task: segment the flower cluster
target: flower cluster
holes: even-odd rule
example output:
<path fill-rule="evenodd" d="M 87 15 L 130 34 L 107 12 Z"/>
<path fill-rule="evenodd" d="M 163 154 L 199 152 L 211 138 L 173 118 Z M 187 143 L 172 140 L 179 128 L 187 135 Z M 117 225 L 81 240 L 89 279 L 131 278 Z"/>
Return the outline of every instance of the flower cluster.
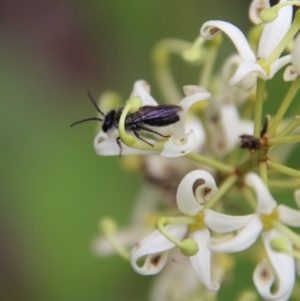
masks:
<path fill-rule="evenodd" d="M 250 19 L 254 24 L 247 39 L 240 29 L 226 21 L 207 21 L 200 27 L 200 35 L 192 42 L 170 39 L 158 43 L 153 50 L 153 60 L 157 79 L 166 103 L 160 106 L 151 95 L 149 84 L 143 80 L 135 81 L 131 95 L 124 107 L 104 114 L 99 110 L 102 126 L 93 143 L 96 153 L 103 156 L 120 155 L 127 166 L 140 169 L 144 176 L 145 183 L 137 199 L 129 226 L 118 229 L 114 219 L 106 218 L 100 221 L 101 235 L 93 241 L 93 250 L 96 255 L 102 256 L 117 253 L 129 262 L 133 269 L 141 275 L 156 275 L 150 294 L 151 301 L 168 301 L 209 300 L 216 300 L 220 287 L 231 279 L 237 258 L 253 262 L 253 282 L 256 289 L 247 289 L 247 284 L 240 285 L 240 295 L 235 297 L 239 300 L 258 300 L 259 296 L 265 300 L 291 300 L 300 270 L 300 236 L 297 232 L 300 225 L 300 210 L 293 207 L 288 196 L 293 189 L 296 206 L 300 207 L 300 175 L 299 166 L 290 167 L 285 165 L 286 157 L 300 141 L 300 117 L 286 114 L 300 87 L 300 33 L 300 10 L 293 11 L 293 6 L 300 7 L 300 1 L 282 1 L 272 6 L 268 0 L 252 0 L 249 11 Z M 179 55 L 185 63 L 201 65 L 201 74 L 199 83 L 184 86 L 182 93 L 178 87 L 170 69 L 170 55 Z M 285 66 L 282 88 L 287 90 L 274 115 L 263 115 L 264 103 L 267 96 L 266 84 Z M 214 74 L 216 57 L 222 44 L 222 33 L 226 34 L 232 41 L 238 51 L 226 58 L 218 73 Z M 238 258 L 231 252 L 241 254 Z M 274 198 L 279 189 L 279 197 Z"/>

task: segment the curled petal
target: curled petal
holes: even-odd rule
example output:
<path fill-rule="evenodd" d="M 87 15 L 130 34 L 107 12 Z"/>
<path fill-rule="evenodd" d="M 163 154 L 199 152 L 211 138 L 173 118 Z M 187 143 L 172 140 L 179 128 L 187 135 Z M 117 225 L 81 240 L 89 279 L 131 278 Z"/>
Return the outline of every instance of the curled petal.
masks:
<path fill-rule="evenodd" d="M 300 189 L 299 189 L 295 191 L 294 194 L 295 201 L 299 209 L 300 207 Z"/>
<path fill-rule="evenodd" d="M 191 233 L 190 237 L 197 242 L 199 246 L 199 250 L 197 254 L 189 258 L 201 282 L 208 290 L 213 291 L 217 291 L 220 287 L 218 283 L 211 279 L 211 252 L 208 247 L 208 243 L 210 236 L 209 230 L 206 227 L 202 230 Z"/>
<path fill-rule="evenodd" d="M 275 274 L 270 263 L 266 260 L 264 260 L 258 264 L 255 269 L 253 275 L 253 281 L 258 291 L 261 295 L 266 291 L 270 291 L 271 287 L 273 284 L 275 280 Z"/>
<path fill-rule="evenodd" d="M 134 83 L 134 85 L 133 90 L 130 96 L 130 98 L 135 97 L 137 96 L 141 98 L 142 102 L 142 106 L 147 106 L 145 105 L 153 106 L 157 106 L 158 104 L 150 94 L 150 87 L 148 83 L 146 81 L 142 80 L 139 80 Z"/>
<path fill-rule="evenodd" d="M 249 247 L 255 242 L 263 228 L 262 223 L 259 218 L 256 214 L 252 217 L 251 221 L 234 236 L 232 236 L 225 240 L 222 238 L 217 238 L 211 239 L 210 245 L 210 249 L 215 252 L 226 252 L 226 253 L 243 251 Z"/>
<path fill-rule="evenodd" d="M 251 49 L 247 40 L 243 33 L 239 29 L 239 28 L 228 22 L 222 21 L 208 21 L 201 26 L 200 33 L 204 38 L 211 40 L 215 37 L 216 34 L 220 32 L 220 30 L 227 34 L 234 44 L 243 60 L 247 60 L 253 62 L 257 61 L 255 55 Z"/>
<path fill-rule="evenodd" d="M 233 75 L 242 61 L 241 57 L 237 54 L 233 54 L 227 58 L 223 65 L 221 73 L 222 78 L 221 81 L 222 86 L 221 89 L 221 93 L 224 97 L 225 102 L 227 103 L 232 102 L 238 104 L 238 105 L 243 103 L 250 97 L 251 91 L 252 90 L 245 90 L 240 88 L 236 86 L 233 86 L 229 84 L 229 80 Z"/>
<path fill-rule="evenodd" d="M 292 6 L 285 6 L 278 11 L 278 17 L 272 22 L 265 24 L 263 32 L 261 36 L 258 51 L 258 58 L 263 59 L 268 58 L 286 34 L 290 27 L 291 26 L 293 10 Z"/>
<path fill-rule="evenodd" d="M 275 62 L 271 64 L 270 69 L 268 76 L 268 79 L 274 78 L 272 77 L 284 66 L 291 62 L 291 55 L 286 55 L 276 60 Z"/>
<path fill-rule="evenodd" d="M 116 141 L 116 139 L 118 136 L 118 132 L 114 135 L 112 137 L 108 137 L 103 131 L 100 131 L 96 136 L 94 140 L 94 148 L 97 154 L 103 156 L 117 156 L 120 154 L 120 150 L 119 146 Z M 139 155 L 146 154 L 150 155 L 153 154 L 157 154 L 160 152 L 156 151 L 142 150 L 131 148 L 126 145 L 122 142 L 120 141 L 122 148 L 121 156 L 122 155 Z M 156 142 L 150 139 L 146 139 L 151 143 L 155 143 Z"/>
<path fill-rule="evenodd" d="M 272 239 L 280 236 L 280 237 L 286 240 L 286 244 L 288 245 L 290 250 L 292 250 L 292 245 L 290 241 L 286 238 L 280 235 L 276 230 L 273 230 L 268 232 L 264 232 L 262 236 L 266 251 L 271 264 L 274 271 L 276 275 L 278 280 L 278 284 L 277 289 L 275 293 L 271 292 L 271 286 L 265 284 L 262 277 L 257 277 L 264 275 L 261 272 L 254 276 L 254 282 L 257 289 L 263 298 L 270 300 L 276 300 L 281 299 L 288 300 L 292 292 L 295 280 L 295 267 L 294 258 L 291 256 L 281 252 L 277 252 L 272 249 L 270 245 Z"/>
<path fill-rule="evenodd" d="M 180 137 L 186 134 L 186 129 L 185 131 L 186 123 L 186 115 L 191 106 L 196 103 L 211 98 L 211 94 L 202 87 L 198 86 L 184 86 L 183 88 L 186 95 L 187 96 L 183 98 L 178 105 L 182 107 L 184 109 L 179 113 L 180 119 L 181 120 L 173 125 L 174 134 L 178 137 Z"/>
<path fill-rule="evenodd" d="M 289 65 L 285 70 L 283 75 L 283 79 L 286 81 L 294 81 L 298 76 L 298 74 L 294 67 L 291 65 Z"/>
<path fill-rule="evenodd" d="M 206 209 L 205 211 L 204 209 L 204 220 L 207 227 L 214 231 L 218 233 L 227 233 L 238 230 L 244 227 L 250 222 L 253 217 L 253 214 L 244 216 L 234 216 L 222 214 L 214 211 L 210 209 Z"/>
<path fill-rule="evenodd" d="M 279 205 L 277 208 L 277 209 L 279 213 L 279 217 L 280 221 L 287 225 L 295 227 L 299 227 L 300 225 L 300 211 L 298 210 L 296 210 L 286 206 L 287 205 Z"/>
<path fill-rule="evenodd" d="M 138 273 L 144 275 L 149 275 L 158 273 L 163 268 L 168 258 L 168 254 L 164 252 L 176 246 L 166 238 L 157 230 L 149 235 L 134 246 L 131 252 L 130 257 L 130 262 L 134 270 Z M 187 225 L 170 225 L 166 226 L 166 230 L 170 233 L 170 235 L 181 241 L 186 234 L 187 230 Z M 137 262 L 140 259 L 146 255 L 146 260 L 142 266 L 139 266 Z"/>
<path fill-rule="evenodd" d="M 271 7 L 270 6 L 269 0 L 253 0 L 251 3 L 249 11 L 249 16 L 251 20 L 254 24 L 258 24 L 262 22 L 259 16 L 259 14 L 263 9 Z"/>
<path fill-rule="evenodd" d="M 292 58 L 292 64 L 298 75 L 299 73 L 300 75 L 300 34 L 298 34 L 295 40 L 294 47 L 293 45 Z"/>
<path fill-rule="evenodd" d="M 176 198 L 177 202 L 178 208 L 183 214 L 194 216 L 203 209 L 203 203 L 209 200 L 218 190 L 213 177 L 207 172 L 203 170 L 196 170 L 189 173 L 183 178 L 178 187 Z"/>
<path fill-rule="evenodd" d="M 271 214 L 274 209 L 276 208 L 277 204 L 276 202 L 270 193 L 268 188 L 265 185 L 262 180 L 257 174 L 253 173 L 250 173 L 246 175 L 245 180 L 246 184 L 252 187 L 255 191 L 257 199 L 257 212 L 261 214 Z"/>
<path fill-rule="evenodd" d="M 240 88 L 246 90 L 250 89 L 251 88 L 256 84 L 257 76 L 265 80 L 267 79 L 267 75 L 263 68 L 257 63 L 249 61 L 243 61 L 239 66 L 232 78 L 230 79 L 229 84 L 234 86 L 235 85 Z"/>
<path fill-rule="evenodd" d="M 183 156 L 187 154 L 193 150 L 197 142 L 196 137 L 193 130 L 192 130 L 184 136 L 180 138 L 179 138 L 175 136 L 171 136 L 167 142 L 165 142 L 163 151 L 159 154 L 163 157 L 176 157 Z"/>

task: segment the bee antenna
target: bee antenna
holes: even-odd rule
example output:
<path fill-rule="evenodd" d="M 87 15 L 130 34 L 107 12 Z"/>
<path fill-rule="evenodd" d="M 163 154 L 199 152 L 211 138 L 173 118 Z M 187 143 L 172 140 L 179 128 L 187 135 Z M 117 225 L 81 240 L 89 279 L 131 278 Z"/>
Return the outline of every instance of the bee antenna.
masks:
<path fill-rule="evenodd" d="M 97 111 L 104 117 L 105 117 L 105 115 L 99 108 L 96 102 L 92 96 L 89 90 L 87 92 L 90 99 L 94 105 Z"/>
<path fill-rule="evenodd" d="M 70 127 L 73 127 L 74 125 L 88 121 L 94 120 L 101 121 L 102 123 L 103 119 L 94 117 L 90 118 L 89 118 L 77 121 L 71 124 Z"/>

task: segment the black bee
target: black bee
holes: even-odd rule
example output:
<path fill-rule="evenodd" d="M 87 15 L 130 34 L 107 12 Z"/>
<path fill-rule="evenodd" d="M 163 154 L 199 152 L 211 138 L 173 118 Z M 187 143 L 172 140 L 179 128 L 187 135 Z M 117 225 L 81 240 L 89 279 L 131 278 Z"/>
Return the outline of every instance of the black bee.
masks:
<path fill-rule="evenodd" d="M 156 106 L 143 106 L 137 111 L 133 113 L 126 116 L 125 123 L 125 131 L 132 131 L 137 138 L 151 146 L 154 146 L 146 140 L 140 136 L 138 132 L 144 131 L 153 133 L 165 138 L 169 138 L 170 136 L 161 134 L 146 126 L 164 127 L 175 123 L 181 120 L 177 113 L 183 110 L 182 106 L 172 105 L 160 105 Z M 71 124 L 71 127 L 77 124 L 88 121 L 95 120 L 103 122 L 102 127 L 103 132 L 107 133 L 114 129 L 114 128 L 118 128 L 119 122 L 123 109 L 124 108 L 120 108 L 116 110 L 112 110 L 105 114 L 100 110 L 95 101 L 91 95 L 88 90 L 88 95 L 90 99 L 94 105 L 96 109 L 104 118 L 91 117 L 86 119 L 80 120 Z M 120 156 L 122 151 L 122 147 L 120 141 L 120 137 L 116 137 L 116 141 L 120 148 Z"/>

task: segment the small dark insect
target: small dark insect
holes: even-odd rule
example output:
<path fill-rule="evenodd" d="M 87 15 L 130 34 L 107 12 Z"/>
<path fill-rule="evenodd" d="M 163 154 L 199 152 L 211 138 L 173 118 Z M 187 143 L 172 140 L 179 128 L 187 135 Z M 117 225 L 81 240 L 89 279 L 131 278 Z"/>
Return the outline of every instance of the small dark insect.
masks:
<path fill-rule="evenodd" d="M 137 138 L 151 146 L 154 146 L 138 134 L 139 132 L 144 131 L 153 133 L 165 138 L 171 137 L 169 136 L 161 134 L 146 126 L 164 127 L 175 123 L 181 120 L 177 113 L 182 110 L 182 106 L 172 105 L 160 105 L 156 106 L 143 106 L 137 111 L 133 113 L 126 116 L 125 123 L 125 131 L 132 131 Z M 119 122 L 123 109 L 124 108 L 120 108 L 116 110 L 112 110 L 105 114 L 100 110 L 95 101 L 88 90 L 88 95 L 90 99 L 94 105 L 96 109 L 104 118 L 91 117 L 86 119 L 80 120 L 71 124 L 71 127 L 77 124 L 88 121 L 95 120 L 103 122 L 102 127 L 103 132 L 107 133 L 115 128 L 118 128 Z M 120 157 L 122 152 L 122 147 L 120 141 L 120 137 L 116 137 L 116 141 L 120 149 Z"/>
<path fill-rule="evenodd" d="M 238 137 L 242 138 L 241 139 L 241 147 L 242 149 L 246 149 L 251 151 L 252 150 L 259 150 L 261 147 L 261 143 L 259 139 L 251 135 L 245 134 L 242 135 Z"/>

